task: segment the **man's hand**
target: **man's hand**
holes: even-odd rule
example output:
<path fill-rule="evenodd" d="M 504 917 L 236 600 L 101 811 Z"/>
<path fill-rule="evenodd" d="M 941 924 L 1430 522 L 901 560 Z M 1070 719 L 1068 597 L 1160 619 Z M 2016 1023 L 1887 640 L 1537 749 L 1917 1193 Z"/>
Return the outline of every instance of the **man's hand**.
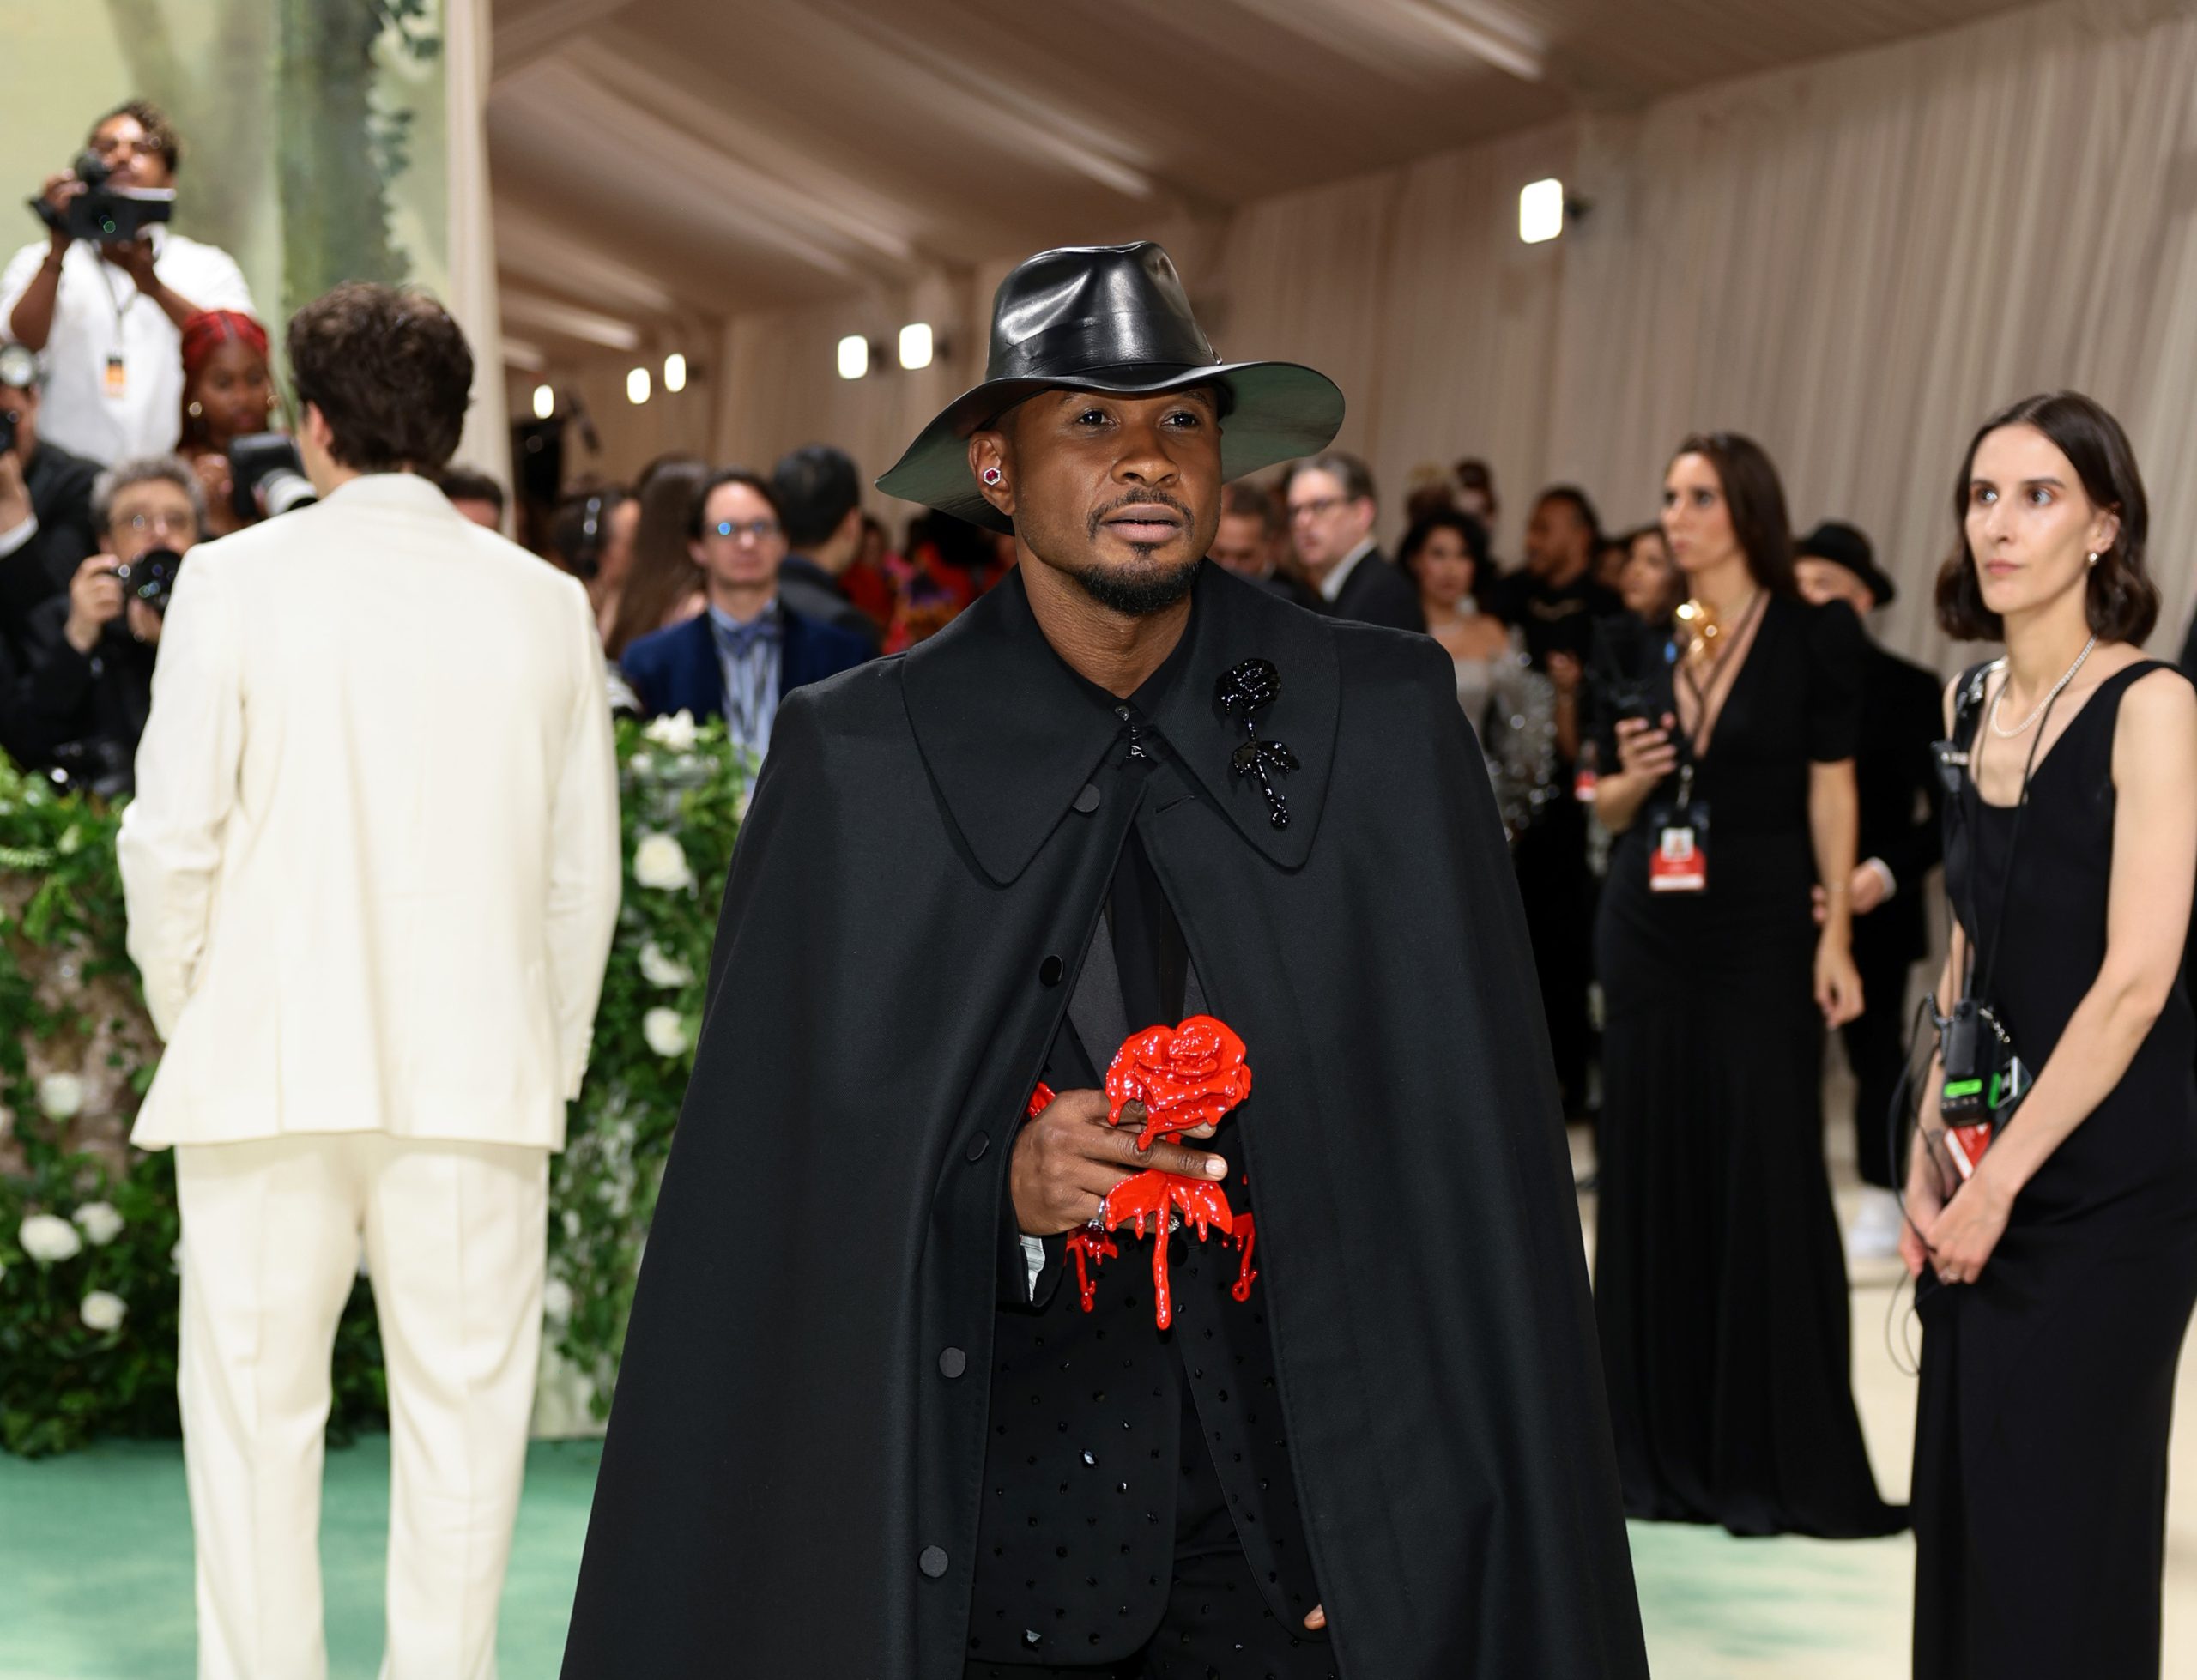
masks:
<path fill-rule="evenodd" d="M 1019 1230 L 1026 1236 L 1048 1236 L 1084 1226 L 1101 1210 L 1106 1194 L 1138 1171 L 1153 1168 L 1194 1178 L 1213 1180 L 1226 1176 L 1226 1166 L 1221 1156 L 1162 1142 L 1140 1151 L 1135 1127 L 1108 1125 L 1108 1099 L 1101 1090 L 1063 1091 L 1036 1117 L 1025 1124 L 1016 1139 L 1010 1169 L 1010 1187 Z"/>
<path fill-rule="evenodd" d="M 42 202 L 58 215 L 65 215 L 69 203 L 87 190 L 84 184 L 70 171 L 48 177 L 41 189 L 39 196 Z M 69 235 L 57 228 L 50 231 L 51 254 L 57 258 L 64 254 L 72 241 Z"/>
<path fill-rule="evenodd" d="M 102 247 L 107 260 L 128 274 L 140 293 L 149 298 L 157 298 L 160 284 L 154 269 L 154 256 L 149 235 L 142 234 L 130 241 L 111 243 Z"/>
<path fill-rule="evenodd" d="M 70 590 L 70 612 L 64 625 L 65 640 L 80 654 L 89 656 L 106 625 L 122 614 L 124 604 L 124 590 L 115 573 L 118 562 L 112 555 L 94 554 L 81 564 L 72 577 Z"/>
<path fill-rule="evenodd" d="M 1315 1609 L 1304 1618 L 1304 1625 L 1309 1630 L 1316 1631 L 1326 1629 L 1327 1620 L 1323 1605 L 1316 1605 Z"/>
<path fill-rule="evenodd" d="M 22 463 L 14 449 L 0 454 L 0 534 L 13 529 L 31 517 L 33 510 L 23 474 Z"/>
<path fill-rule="evenodd" d="M 130 635 L 139 643 L 149 645 L 157 644 L 160 639 L 164 621 L 162 613 L 142 601 L 133 598 L 127 602 L 126 623 Z"/>

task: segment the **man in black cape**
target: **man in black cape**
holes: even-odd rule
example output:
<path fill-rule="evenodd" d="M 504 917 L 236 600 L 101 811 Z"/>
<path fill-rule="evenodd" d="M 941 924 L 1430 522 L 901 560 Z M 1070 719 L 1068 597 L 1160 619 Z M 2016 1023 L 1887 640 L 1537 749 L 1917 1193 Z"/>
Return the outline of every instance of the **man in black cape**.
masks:
<path fill-rule="evenodd" d="M 641 1275 L 565 1658 L 566 1680 L 619 1677 L 1342 1676 L 1344 1680 L 1562 1680 L 1646 1672 L 1550 1054 L 1502 832 L 1445 656 L 1425 638 L 1307 614 L 1204 563 L 1225 480 L 1322 448 L 1341 421 L 1341 393 L 1308 368 L 1220 362 L 1197 327 L 1165 252 L 1145 245 L 1044 252 L 1010 275 L 996 296 L 988 378 L 929 426 L 880 487 L 1016 535 L 1020 569 L 933 640 L 787 698 L 730 870 L 695 1069 Z M 1255 1086 L 1216 1133 L 1141 1154 L 1097 1089 L 1123 1036 L 1207 1011 L 1243 1038 Z M 1086 1297 L 1065 1243 L 1113 1186 L 1147 1165 L 1217 1177 L 1256 1243 L 1120 1230 Z M 1172 1256 L 1172 1326 L 1156 1328 L 1152 1245 Z M 1061 1094 L 1025 1123 L 1040 1082 Z"/>

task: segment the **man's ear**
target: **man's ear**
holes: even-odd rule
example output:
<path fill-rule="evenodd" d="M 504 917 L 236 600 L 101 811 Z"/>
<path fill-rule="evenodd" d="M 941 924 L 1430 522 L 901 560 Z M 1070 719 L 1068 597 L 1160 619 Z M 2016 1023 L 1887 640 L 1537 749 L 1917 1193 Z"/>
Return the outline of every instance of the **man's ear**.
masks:
<path fill-rule="evenodd" d="M 691 563 L 699 570 L 706 571 L 705 546 L 699 539 L 688 539 L 687 548 Z"/>
<path fill-rule="evenodd" d="M 1008 444 L 1003 432 L 989 429 L 972 433 L 967 448 L 970 468 L 985 500 L 1002 515 L 1011 518 L 1015 509 L 1014 480 Z"/>

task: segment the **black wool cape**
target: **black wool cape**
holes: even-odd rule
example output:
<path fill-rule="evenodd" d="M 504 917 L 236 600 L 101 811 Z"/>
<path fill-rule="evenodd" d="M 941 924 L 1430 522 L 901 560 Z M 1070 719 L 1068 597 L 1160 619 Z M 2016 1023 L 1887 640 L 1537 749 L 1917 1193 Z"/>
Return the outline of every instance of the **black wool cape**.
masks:
<path fill-rule="evenodd" d="M 1210 1008 L 1244 1036 L 1256 1085 L 1238 1118 L 1258 1212 L 1260 1278 L 1310 1545 L 1344 1680 L 1577 1680 L 1647 1673 L 1567 1157 L 1519 901 L 1482 764 L 1440 648 L 1425 638 L 1319 618 L 1202 565 L 1181 677 L 1151 721 L 1198 791 L 1129 812 L 1077 801 L 1122 727 L 1045 644 L 1014 575 L 931 641 L 787 696 L 729 872 L 698 1055 L 639 1281 L 565 1658 L 566 1678 L 825 1676 L 856 1680 L 961 1680 L 986 1433 L 990 1343 L 1012 1144 L 1132 821 L 1179 916 Z M 1255 655 L 1279 667 L 1281 697 L 1258 722 L 1301 761 L 1283 778 L 1292 820 L 1276 831 L 1257 786 L 1229 773 L 1241 732 L 1213 704 L 1218 676 Z"/>

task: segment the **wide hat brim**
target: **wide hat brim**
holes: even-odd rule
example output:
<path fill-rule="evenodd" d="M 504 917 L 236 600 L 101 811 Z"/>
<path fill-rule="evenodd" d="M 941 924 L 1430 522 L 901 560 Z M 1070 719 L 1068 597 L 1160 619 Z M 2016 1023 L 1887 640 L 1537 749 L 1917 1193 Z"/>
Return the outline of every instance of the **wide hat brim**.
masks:
<path fill-rule="evenodd" d="M 1085 390 L 1128 396 L 1149 396 L 1207 384 L 1221 385 L 1230 396 L 1221 427 L 1221 466 L 1224 482 L 1316 452 L 1331 444 L 1345 417 L 1344 395 L 1330 378 L 1311 368 L 1284 361 L 1178 365 L 1135 364 L 1082 370 L 1072 376 L 1012 378 L 987 381 L 959 396 L 926 426 L 893 468 L 875 482 L 886 494 L 928 506 L 995 531 L 1012 532 L 1012 522 L 984 499 L 968 463 L 967 438 L 986 423 L 1027 398 L 1046 390 Z"/>

